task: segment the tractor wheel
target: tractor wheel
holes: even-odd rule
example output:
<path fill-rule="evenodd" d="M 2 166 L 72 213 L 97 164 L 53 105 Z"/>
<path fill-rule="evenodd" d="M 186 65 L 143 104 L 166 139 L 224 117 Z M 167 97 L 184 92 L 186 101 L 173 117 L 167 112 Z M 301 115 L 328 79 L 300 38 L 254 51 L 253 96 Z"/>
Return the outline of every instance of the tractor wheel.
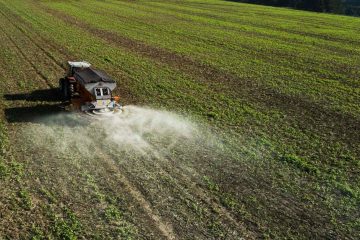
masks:
<path fill-rule="evenodd" d="M 63 83 L 64 79 L 62 78 L 60 79 L 59 80 L 59 93 L 62 97 L 63 86 Z"/>
<path fill-rule="evenodd" d="M 59 88 L 61 97 L 63 101 L 67 101 L 70 100 L 69 83 L 67 79 L 63 78 L 61 80 L 60 78 L 59 84 Z"/>

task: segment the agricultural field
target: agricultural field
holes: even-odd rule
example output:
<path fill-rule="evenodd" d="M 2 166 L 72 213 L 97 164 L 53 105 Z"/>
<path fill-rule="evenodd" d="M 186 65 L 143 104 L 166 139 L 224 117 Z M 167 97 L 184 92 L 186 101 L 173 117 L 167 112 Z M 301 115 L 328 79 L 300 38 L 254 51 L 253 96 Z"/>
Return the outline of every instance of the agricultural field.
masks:
<path fill-rule="evenodd" d="M 217 0 L 154 1 L 88 0 L 0 0 L 0 239 L 319 239 L 360 239 L 360 18 L 314 13 Z M 118 83 L 117 91 L 126 110 L 118 119 L 90 120 L 79 113 L 68 113 L 58 107 L 57 89 L 59 79 L 64 75 L 67 60 L 85 60 L 110 74 Z"/>

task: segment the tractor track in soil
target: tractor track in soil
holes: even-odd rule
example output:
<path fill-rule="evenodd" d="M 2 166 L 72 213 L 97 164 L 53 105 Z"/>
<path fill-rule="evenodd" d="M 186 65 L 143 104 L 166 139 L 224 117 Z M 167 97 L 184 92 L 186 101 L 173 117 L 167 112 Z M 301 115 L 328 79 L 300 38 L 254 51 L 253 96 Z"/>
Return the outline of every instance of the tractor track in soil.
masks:
<path fill-rule="evenodd" d="M 106 164 L 101 164 L 101 165 L 105 172 L 101 169 L 100 171 L 104 176 L 111 175 L 111 178 L 117 182 L 117 185 L 121 186 L 121 192 L 127 195 L 129 194 L 132 199 L 137 202 L 136 207 L 139 207 L 143 210 L 136 210 L 137 214 L 142 211 L 145 215 L 145 219 L 142 215 L 142 221 L 150 221 L 146 227 L 152 226 L 158 229 L 160 231 L 152 230 L 154 234 L 160 234 L 167 239 L 177 239 L 176 235 L 173 231 L 173 226 L 169 223 L 164 221 L 159 215 L 155 214 L 153 209 L 151 208 L 151 204 L 145 199 L 141 192 L 137 190 L 120 168 L 116 164 L 112 158 L 97 147 L 95 150 L 96 156 L 100 156 L 100 161 Z M 36 171 L 40 170 L 42 172 L 44 167 L 37 167 L 36 164 L 40 164 L 45 165 L 45 170 L 47 165 L 52 166 L 55 175 L 53 175 L 54 179 L 60 179 L 63 177 L 68 178 L 72 175 L 76 175 L 77 170 L 82 174 L 86 174 L 88 170 L 91 175 L 93 169 L 84 165 L 80 162 L 78 163 L 66 160 L 68 159 L 63 160 L 56 158 L 53 160 L 61 160 L 62 163 L 52 163 L 52 161 L 46 160 L 46 164 L 40 160 L 36 160 L 36 155 L 31 164 L 29 171 Z M 81 209 L 90 203 L 87 202 L 73 202 L 72 198 L 69 200 L 69 195 L 73 190 L 69 190 L 69 186 L 61 182 L 56 185 L 57 191 L 63 194 L 62 198 L 62 202 L 66 203 L 66 202 L 74 204 Z M 65 171 L 66 176 L 62 176 L 58 171 L 64 167 L 67 168 L 71 167 L 71 171 Z M 22 139 L 18 135 L 17 138 L 15 132 L 18 132 L 16 126 L 11 126 L 16 128 L 11 131 L 14 135 L 10 139 Z M 51 182 L 48 184 L 38 186 L 37 189 L 45 188 L 50 186 L 55 183 Z M 116 192 L 116 188 L 111 188 L 111 190 Z M 87 187 L 84 183 L 81 187 Z M 36 177 L 42 178 L 41 174 Z M 101 183 L 106 185 L 106 182 Z M 87 161 L 83 159 L 80 161 Z M 160 235 L 156 237 L 159 239 Z M 36 214 L 34 211 L 32 214 Z"/>
<path fill-rule="evenodd" d="M 270 201 L 266 202 L 263 202 L 264 206 L 269 206 L 275 202 L 272 201 L 283 202 L 277 206 L 276 214 L 278 218 L 284 221 L 288 221 L 290 219 L 304 223 L 308 221 L 307 219 L 316 219 L 320 221 L 322 217 L 312 216 L 313 212 L 306 210 L 304 211 L 305 206 L 297 201 L 295 198 L 285 193 L 278 193 L 274 195 L 272 191 L 269 191 L 271 184 L 265 179 L 260 178 L 256 179 L 251 176 L 236 176 L 237 178 L 234 182 L 234 175 L 227 179 L 221 179 L 224 181 L 228 180 L 225 189 L 234 189 L 229 185 L 237 186 L 236 191 L 237 192 L 245 194 L 249 192 L 255 191 L 257 195 L 266 194 Z M 218 210 L 222 214 L 226 214 L 230 213 L 230 215 L 226 216 L 230 221 L 234 220 L 240 230 L 243 229 L 240 223 L 246 223 L 246 229 L 242 232 L 251 233 L 245 237 L 247 238 L 260 238 L 261 236 L 256 234 L 262 231 L 260 226 L 252 219 L 244 219 L 241 215 L 235 214 L 219 203 L 215 202 L 213 198 L 208 198 L 206 192 L 200 188 L 198 188 L 193 192 L 195 196 L 201 196 L 199 197 L 215 209 L 213 210 Z M 190 179 L 188 181 L 194 183 L 186 187 L 190 189 L 197 184 L 195 177 L 189 178 L 192 174 L 182 176 L 183 172 L 176 175 L 176 179 Z M 232 163 L 225 160 L 219 168 L 219 169 L 226 168 L 227 164 L 231 165 Z M 239 203 L 246 204 L 246 201 L 239 199 Z M 219 170 L 219 174 L 224 176 L 227 174 Z M 315 221 L 308 225 L 315 226 L 317 221 Z M 241 171 L 239 168 L 234 171 Z M 255 181 L 261 179 L 261 181 L 257 182 Z M 321 198 L 320 194 L 318 198 Z M 169 174 L 171 174 L 170 170 Z"/>
<path fill-rule="evenodd" d="M 360 137 L 357 133 L 360 123 L 360 119 L 352 115 L 323 107 L 320 103 L 314 102 L 303 97 L 286 95 L 272 89 L 267 88 L 249 80 L 239 78 L 227 72 L 221 71 L 210 66 L 166 50 L 147 45 L 142 42 L 134 40 L 106 30 L 99 29 L 89 24 L 82 22 L 74 17 L 48 7 L 43 4 L 37 4 L 37 7 L 68 24 L 76 25 L 83 30 L 112 44 L 116 47 L 120 47 L 145 57 L 152 59 L 161 64 L 164 64 L 195 77 L 201 81 L 208 84 L 212 82 L 215 83 L 224 82 L 225 88 L 232 88 L 231 91 L 242 98 L 248 99 L 266 109 L 278 109 L 285 113 L 288 118 L 296 125 L 303 129 L 311 129 L 311 131 L 317 132 L 320 126 L 325 128 L 338 139 L 349 145 L 354 145 L 354 141 L 348 139 L 358 139 L 360 142 Z M 223 88 L 217 90 L 226 91 Z M 322 136 L 326 138 L 329 136 Z"/>
<path fill-rule="evenodd" d="M 121 170 L 113 159 L 113 158 L 99 149 L 95 151 L 97 151 L 107 165 L 106 169 L 107 168 L 109 172 L 115 172 L 119 173 L 114 176 L 118 179 L 120 183 L 122 183 L 126 190 L 140 205 L 150 219 L 152 219 L 156 226 L 160 231 L 165 238 L 169 239 L 177 239 L 175 232 L 174 234 L 173 226 L 168 222 L 164 221 L 159 215 L 155 213 L 150 204 L 143 195 L 131 182 L 126 175 Z"/>
<path fill-rule="evenodd" d="M 206 191 L 198 184 L 199 178 L 193 177 L 189 177 L 192 175 L 188 172 L 180 171 L 180 166 L 176 165 L 176 160 L 167 159 L 157 154 L 156 153 L 155 159 L 159 161 L 152 162 L 157 171 L 158 172 L 162 172 L 166 178 L 167 177 L 174 180 L 175 184 L 181 185 L 178 187 L 183 194 L 182 196 L 191 196 L 196 198 L 201 202 L 206 204 L 212 211 L 217 213 L 222 218 L 230 225 L 235 226 L 239 232 L 243 234 L 247 233 L 247 238 L 255 238 L 255 231 L 251 232 L 248 230 L 257 230 L 255 229 L 246 229 L 241 221 L 235 216 L 215 199 L 208 194 L 207 195 Z M 199 177 L 199 173 L 196 172 L 197 177 Z M 146 162 L 143 163 L 146 165 Z"/>
<path fill-rule="evenodd" d="M 143 166 L 151 172 L 157 172 L 166 178 L 172 179 L 171 185 L 180 193 L 174 192 L 171 196 L 177 195 L 181 201 L 194 198 L 203 204 L 203 206 L 210 209 L 211 214 L 221 219 L 225 226 L 230 227 L 249 239 L 253 239 L 257 237 L 256 230 L 257 230 L 254 223 L 250 224 L 254 227 L 247 229 L 239 218 L 219 203 L 219 200 L 214 197 L 203 189 L 199 183 L 200 174 L 196 173 L 197 178 L 195 177 L 190 177 L 190 173 L 183 170 L 179 170 L 181 166 L 176 163 L 176 159 L 167 159 L 159 154 L 154 152 L 155 158 L 150 160 L 148 159 L 142 160 L 141 165 Z M 139 181 L 136 180 L 136 176 L 128 170 L 133 166 L 121 166 L 114 160 L 118 156 L 105 153 L 99 149 L 97 150 L 105 159 L 111 165 L 112 169 L 116 169 L 120 172 L 121 180 L 129 191 L 134 197 L 143 207 L 151 218 L 158 223 L 159 229 L 164 232 L 164 236 L 172 238 L 175 236 L 172 224 L 176 224 L 176 222 L 169 223 L 170 219 L 164 224 L 158 215 L 154 214 L 150 203 L 146 199 L 146 193 L 141 191 L 142 185 Z M 157 207 L 156 207 L 153 209 L 162 209 Z"/>
<path fill-rule="evenodd" d="M 180 193 L 175 193 L 171 196 L 178 194 L 179 199 L 182 201 L 190 200 L 194 197 L 203 206 L 210 209 L 210 212 L 215 215 L 212 217 L 218 217 L 221 219 L 225 226 L 230 227 L 249 239 L 255 239 L 257 229 L 245 228 L 243 222 L 235 216 L 228 210 L 223 206 L 210 194 L 203 189 L 198 182 L 199 179 L 189 177 L 187 174 L 181 171 L 177 170 L 179 166 L 175 165 L 176 164 L 172 165 L 176 160 L 169 163 L 170 160 L 167 160 L 161 156 L 157 156 L 153 159 L 148 161 L 146 159 L 141 163 L 148 169 L 155 168 L 152 172 L 156 172 L 161 173 L 161 176 L 172 180 L 171 185 Z M 127 175 L 129 180 L 132 178 L 132 174 L 127 172 L 126 167 L 125 168 L 125 175 Z M 135 181 L 134 185 L 141 185 L 137 187 L 140 187 L 142 185 Z M 121 169 L 119 165 L 116 166 L 121 172 Z M 152 165 L 147 165 L 149 161 L 150 161 Z M 200 174 L 196 173 L 197 177 Z M 116 163 L 113 159 L 112 161 Z"/>
<path fill-rule="evenodd" d="M 136 226 L 144 228 L 143 231 L 148 231 L 153 234 L 159 235 L 160 234 L 164 235 L 164 238 L 172 239 L 167 227 L 163 225 L 159 218 L 155 215 L 151 215 L 152 211 L 150 208 L 146 208 L 146 200 L 141 198 L 141 194 L 135 189 L 131 185 L 123 174 L 114 168 L 108 167 L 107 160 L 111 161 L 111 159 L 106 158 L 106 155 L 98 149 L 96 149 L 96 156 L 100 157 L 101 167 L 96 167 L 88 165 L 91 160 L 86 157 L 82 159 L 74 161 L 70 161 L 66 158 L 59 163 L 55 163 L 58 158 L 54 158 L 55 162 L 45 160 L 46 163 L 40 161 L 38 164 L 47 165 L 54 167 L 57 174 L 54 178 L 59 179 L 62 183 L 61 178 L 69 179 L 75 175 L 81 175 L 78 185 L 70 187 L 68 186 L 69 182 L 62 184 L 58 184 L 56 187 L 56 192 L 64 194 L 61 198 L 63 203 L 64 202 L 71 205 L 75 205 L 75 211 L 83 214 L 86 213 L 86 208 L 90 208 L 94 207 L 91 201 L 79 199 L 75 200 L 76 198 L 70 196 L 77 191 L 83 193 L 80 189 L 76 190 L 78 188 L 84 189 L 89 188 L 94 188 L 94 186 L 86 182 L 84 184 L 83 176 L 87 176 L 90 175 L 96 179 L 96 186 L 105 185 L 111 188 L 104 192 L 96 189 L 96 193 L 92 192 L 87 194 L 93 194 L 95 199 L 98 194 L 103 194 L 110 193 L 107 191 L 114 192 L 118 196 L 126 195 L 127 200 L 129 198 L 137 202 L 136 207 L 140 207 L 141 210 L 135 210 L 135 212 L 129 212 L 132 216 L 141 217 L 141 221 L 142 223 L 146 222 L 147 226 L 142 226 L 135 222 Z M 104 181 L 103 179 L 94 177 L 100 174 L 102 176 L 111 175 L 112 182 Z M 109 203 L 103 200 L 98 200 L 100 201 L 98 209 L 104 208 Z M 121 187 L 121 190 L 114 187 L 113 183 Z M 84 216 L 80 219 L 86 219 L 90 216 Z M 64 172 L 59 173 L 59 169 L 63 169 Z M 96 222 L 92 222 L 94 226 L 98 226 Z M 151 226 L 159 230 L 150 229 Z M 39 185 L 37 189 L 45 186 Z M 36 170 L 36 165 L 32 167 Z M 133 205 L 132 200 L 129 204 Z M 51 182 L 50 186 L 55 183 Z M 46 188 L 48 185 L 45 184 Z"/>

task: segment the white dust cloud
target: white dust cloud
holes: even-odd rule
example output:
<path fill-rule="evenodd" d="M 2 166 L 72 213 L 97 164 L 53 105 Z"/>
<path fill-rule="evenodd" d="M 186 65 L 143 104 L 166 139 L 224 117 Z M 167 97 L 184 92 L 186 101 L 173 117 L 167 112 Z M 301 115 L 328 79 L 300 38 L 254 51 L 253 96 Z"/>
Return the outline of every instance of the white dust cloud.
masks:
<path fill-rule="evenodd" d="M 154 110 L 155 109 L 137 107 L 133 106 L 129 106 L 125 108 L 123 113 L 108 119 L 104 119 L 98 122 L 103 126 L 107 140 L 116 144 L 121 148 L 123 147 L 130 148 L 143 152 L 150 149 L 154 149 L 156 143 L 160 144 L 164 147 L 170 148 L 182 140 L 187 140 L 193 138 L 196 129 L 193 124 L 179 116 L 170 112 Z"/>
<path fill-rule="evenodd" d="M 197 136 L 198 132 L 197 127 L 193 123 L 181 116 L 170 112 L 157 110 L 149 108 L 133 106 L 125 106 L 123 113 L 108 117 L 97 118 L 89 117 L 84 114 L 77 113 L 67 114 L 60 114 L 52 116 L 44 117 L 33 124 L 29 128 L 25 129 L 25 133 L 37 147 L 60 153 L 67 153 L 76 152 L 80 153 L 85 157 L 91 157 L 94 151 L 99 150 L 103 150 L 104 146 L 110 146 L 121 151 L 129 151 L 141 154 L 149 154 L 158 155 L 165 151 L 171 151 L 172 148 L 193 140 Z"/>

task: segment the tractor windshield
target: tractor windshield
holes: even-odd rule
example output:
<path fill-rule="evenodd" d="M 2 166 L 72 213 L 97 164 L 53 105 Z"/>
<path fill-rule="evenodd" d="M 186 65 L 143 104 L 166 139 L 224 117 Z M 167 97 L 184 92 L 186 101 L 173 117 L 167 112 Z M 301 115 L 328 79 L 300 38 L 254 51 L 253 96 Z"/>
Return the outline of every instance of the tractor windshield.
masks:
<path fill-rule="evenodd" d="M 103 95 L 106 96 L 111 95 L 109 93 L 109 89 L 107 88 L 103 88 L 102 91 L 103 91 Z"/>
<path fill-rule="evenodd" d="M 111 98 L 111 92 L 109 88 L 95 88 L 94 91 L 95 89 L 95 94 L 97 99 L 106 99 Z"/>

